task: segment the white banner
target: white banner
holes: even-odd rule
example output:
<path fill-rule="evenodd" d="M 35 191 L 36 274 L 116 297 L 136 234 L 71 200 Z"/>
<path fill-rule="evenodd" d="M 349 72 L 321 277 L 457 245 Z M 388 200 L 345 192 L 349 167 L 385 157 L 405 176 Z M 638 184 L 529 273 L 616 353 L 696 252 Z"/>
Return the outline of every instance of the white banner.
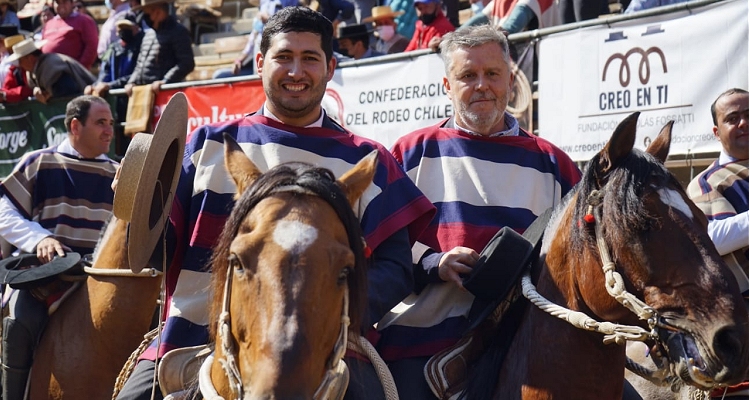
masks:
<path fill-rule="evenodd" d="M 735 87 L 748 89 L 748 0 L 729 0 L 698 9 L 578 30 L 545 37 L 539 44 L 539 133 L 568 153 L 574 161 L 582 161 L 590 158 L 605 145 L 617 124 L 632 112 L 641 111 L 635 147 L 644 149 L 669 120 L 675 120 L 670 154 L 698 153 L 720 151 L 720 143 L 713 137 L 710 105 L 722 91 Z"/>
<path fill-rule="evenodd" d="M 442 82 L 444 75 L 443 61 L 435 54 L 429 54 L 406 61 L 337 69 L 333 79 L 328 84 L 323 104 L 329 116 L 354 133 L 380 142 L 389 149 L 396 139 L 413 131 L 436 123 L 452 115 L 453 109 Z"/>

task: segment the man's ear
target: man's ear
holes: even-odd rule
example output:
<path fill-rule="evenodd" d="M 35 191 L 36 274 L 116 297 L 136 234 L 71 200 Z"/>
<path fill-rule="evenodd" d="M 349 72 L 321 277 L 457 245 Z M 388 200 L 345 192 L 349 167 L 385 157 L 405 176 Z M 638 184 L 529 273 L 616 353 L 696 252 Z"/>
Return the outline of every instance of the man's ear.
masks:
<path fill-rule="evenodd" d="M 79 135 L 83 127 L 83 123 L 78 119 L 77 118 L 73 118 L 70 123 L 70 133 L 74 135 Z"/>
<path fill-rule="evenodd" d="M 713 134 L 716 137 L 714 138 L 720 139 L 717 125 L 712 128 Z"/>
<path fill-rule="evenodd" d="M 333 55 L 330 60 L 329 62 L 328 60 L 328 70 L 326 82 L 330 81 L 333 77 L 334 75 L 337 62 L 336 58 Z"/>
<path fill-rule="evenodd" d="M 447 77 L 443 77 L 443 84 L 447 94 L 448 98 L 452 100 L 452 96 L 451 92 L 450 83 Z"/>
<path fill-rule="evenodd" d="M 256 63 L 256 70 L 259 76 L 260 75 L 262 74 L 262 72 L 264 60 L 262 53 L 258 52 L 256 55 L 255 59 Z"/>

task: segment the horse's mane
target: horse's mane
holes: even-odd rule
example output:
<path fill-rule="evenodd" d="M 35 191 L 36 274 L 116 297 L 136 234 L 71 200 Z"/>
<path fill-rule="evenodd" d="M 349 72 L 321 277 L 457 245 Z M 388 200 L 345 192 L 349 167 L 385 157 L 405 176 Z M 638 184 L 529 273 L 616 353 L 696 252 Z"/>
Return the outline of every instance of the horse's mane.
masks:
<path fill-rule="evenodd" d="M 607 242 L 617 241 L 660 223 L 643 208 L 643 196 L 666 186 L 681 187 L 675 178 L 655 157 L 634 148 L 628 155 L 602 175 L 600 166 L 607 162 L 599 152 L 585 166 L 581 180 L 564 198 L 557 212 L 563 212 L 573 200 L 573 223 L 568 223 L 570 231 L 570 254 L 584 254 L 585 250 L 596 251 L 596 244 L 593 232 L 584 222 L 584 216 L 589 212 L 587 198 L 595 189 L 602 194 L 603 209 L 602 213 L 604 226 L 617 227 L 617 229 L 604 229 Z M 498 376 L 498 372 L 505 357 L 507 341 L 497 340 L 502 335 L 496 335 L 488 347 L 485 354 L 473 368 L 466 389 L 459 400 L 491 398 Z M 505 328 L 516 329 L 516 325 Z"/>
<path fill-rule="evenodd" d="M 584 217 L 588 212 L 587 196 L 597 189 L 602 195 L 603 206 L 602 215 L 604 226 L 616 226 L 617 229 L 604 229 L 607 241 L 616 241 L 640 231 L 647 230 L 660 222 L 649 215 L 643 205 L 643 196 L 666 186 L 680 187 L 679 183 L 663 164 L 651 155 L 634 148 L 628 156 L 612 167 L 605 175 L 601 176 L 599 165 L 605 162 L 601 153 L 596 154 L 586 165 L 581 180 L 575 189 L 578 195 L 573 213 L 573 221 L 584 221 Z M 592 236 L 580 231 L 588 228 L 582 223 L 573 223 L 569 225 L 573 231 L 571 236 L 573 252 L 581 252 L 585 246 L 594 246 Z"/>
<path fill-rule="evenodd" d="M 364 246 L 360 224 L 341 188 L 337 184 L 333 173 L 327 169 L 297 162 L 278 165 L 259 177 L 240 197 L 236 203 L 223 229 L 210 262 L 212 277 L 213 300 L 211 307 L 211 321 L 218 321 L 222 302 L 222 289 L 227 275 L 230 244 L 237 235 L 240 226 L 245 217 L 261 200 L 278 192 L 291 193 L 295 196 L 307 196 L 301 191 L 278 190 L 279 188 L 297 187 L 313 193 L 331 205 L 346 229 L 349 245 L 355 255 L 355 265 L 353 271 L 348 275 L 350 330 L 361 333 L 366 304 L 367 261 L 364 255 Z M 211 338 L 215 338 L 216 324 L 211 322 L 210 327 Z"/>

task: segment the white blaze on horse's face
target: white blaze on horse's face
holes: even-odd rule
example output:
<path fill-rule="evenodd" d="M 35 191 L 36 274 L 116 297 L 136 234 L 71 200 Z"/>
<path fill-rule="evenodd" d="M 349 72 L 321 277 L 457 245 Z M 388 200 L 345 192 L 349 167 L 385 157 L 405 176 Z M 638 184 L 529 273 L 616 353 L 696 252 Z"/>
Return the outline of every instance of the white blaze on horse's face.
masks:
<path fill-rule="evenodd" d="M 303 253 L 318 237 L 318 230 L 314 227 L 298 221 L 288 221 L 284 220 L 277 223 L 273 233 L 273 241 L 288 252 L 299 254 Z"/>
<path fill-rule="evenodd" d="M 680 211 L 686 216 L 692 220 L 694 217 L 692 211 L 690 207 L 678 191 L 672 189 L 662 188 L 658 190 L 659 196 L 663 203 L 671 207 Z"/>

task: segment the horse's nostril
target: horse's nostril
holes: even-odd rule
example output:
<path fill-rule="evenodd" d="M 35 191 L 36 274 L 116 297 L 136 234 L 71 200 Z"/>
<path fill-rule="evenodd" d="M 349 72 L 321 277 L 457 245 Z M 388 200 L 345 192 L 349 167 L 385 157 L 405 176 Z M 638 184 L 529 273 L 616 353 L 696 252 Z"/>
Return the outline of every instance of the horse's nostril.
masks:
<path fill-rule="evenodd" d="M 732 367 L 739 367 L 744 362 L 747 366 L 747 338 L 737 326 L 728 326 L 719 330 L 714 337 L 713 347 L 718 358 L 725 366 Z"/>

